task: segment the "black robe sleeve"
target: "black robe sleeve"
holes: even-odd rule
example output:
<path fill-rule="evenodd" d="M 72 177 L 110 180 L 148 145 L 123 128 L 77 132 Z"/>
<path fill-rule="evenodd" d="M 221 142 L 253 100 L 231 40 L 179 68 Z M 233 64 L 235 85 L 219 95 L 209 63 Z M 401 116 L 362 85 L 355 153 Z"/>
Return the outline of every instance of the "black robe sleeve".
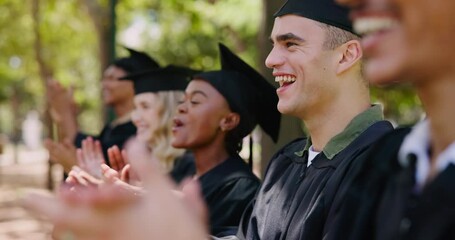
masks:
<path fill-rule="evenodd" d="M 382 136 L 393 129 L 390 123 L 381 120 L 371 126 L 361 134 L 350 144 L 333 158 L 329 159 L 322 153 L 317 155 L 310 166 L 307 166 L 307 151 L 302 156 L 294 154 L 301 151 L 305 145 L 305 139 L 299 139 L 284 147 L 270 162 L 263 184 L 259 190 L 249 219 L 245 218 L 241 221 L 248 221 L 248 223 L 242 222 L 238 237 L 242 239 L 292 239 L 319 240 L 324 239 L 325 231 L 330 231 L 332 222 L 330 211 L 333 205 L 337 205 L 344 197 L 346 186 L 352 182 L 352 171 L 357 170 L 357 165 L 365 160 L 366 153 L 373 143 Z"/>
<path fill-rule="evenodd" d="M 248 166 L 240 157 L 236 156 L 228 159 L 199 178 L 201 184 L 204 197 L 208 206 L 210 218 L 211 234 L 218 237 L 224 236 L 236 233 L 242 214 L 249 203 L 253 198 L 258 188 L 260 183 L 258 179 L 251 171 Z"/>
<path fill-rule="evenodd" d="M 109 165 L 107 155 L 107 149 L 115 145 L 122 149 L 125 142 L 132 136 L 136 135 L 136 128 L 130 120 L 128 123 L 120 124 L 112 128 L 109 124 L 105 125 L 101 133 L 97 136 L 92 136 L 95 140 L 99 140 L 101 144 L 106 163 Z M 82 140 L 91 135 L 87 135 L 83 133 L 78 133 L 75 138 L 74 143 L 77 148 L 81 148 Z"/>
<path fill-rule="evenodd" d="M 327 240 L 340 239 L 359 240 L 363 239 L 392 240 L 396 239 L 405 240 L 432 240 L 455 239 L 455 166 L 450 166 L 441 173 L 419 193 L 414 189 L 415 183 L 415 165 L 411 160 L 408 167 L 403 167 L 398 160 L 398 153 L 404 138 L 409 132 L 410 128 L 401 128 L 387 135 L 378 142 L 369 154 L 369 158 L 362 167 L 348 190 L 347 196 L 341 206 L 334 226 L 333 235 L 328 235 Z"/>
<path fill-rule="evenodd" d="M 172 179 L 177 183 L 179 183 L 183 180 L 188 177 L 194 176 L 195 172 L 196 172 L 195 167 L 194 158 L 193 154 L 187 151 L 182 156 L 177 158 L 174 163 L 174 165 L 170 173 L 169 173 Z"/>

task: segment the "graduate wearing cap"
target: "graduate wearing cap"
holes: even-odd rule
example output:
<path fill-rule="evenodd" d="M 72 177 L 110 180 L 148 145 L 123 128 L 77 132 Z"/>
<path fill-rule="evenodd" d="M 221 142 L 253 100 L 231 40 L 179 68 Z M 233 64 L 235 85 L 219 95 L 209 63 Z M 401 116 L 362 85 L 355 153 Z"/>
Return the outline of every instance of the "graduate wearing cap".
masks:
<path fill-rule="evenodd" d="M 368 151 L 376 140 L 393 129 L 391 124 L 383 119 L 380 106 L 371 106 L 368 85 L 362 75 L 362 52 L 358 37 L 352 33 L 347 10 L 338 6 L 331 0 L 290 0 L 277 12 L 271 38 L 274 45 L 265 63 L 272 71 L 279 88 L 275 90 L 279 100 L 277 105 L 259 106 L 268 102 L 265 96 L 258 98 L 257 93 L 268 92 L 257 83 L 247 86 L 255 77 L 246 77 L 239 85 L 239 92 L 248 89 L 253 95 L 236 94 L 231 101 L 231 91 L 222 89 L 236 89 L 221 85 L 234 78 L 237 72 L 221 70 L 224 74 L 205 73 L 195 77 L 186 89 L 185 101 L 179 106 L 174 129 L 174 146 L 192 146 L 196 161 L 197 174 L 202 181 L 205 174 L 215 173 L 211 179 L 221 179 L 225 164 L 232 163 L 232 151 L 237 147 L 231 139 L 237 139 L 245 133 L 246 127 L 239 127 L 242 109 L 234 104 L 240 99 L 242 106 L 250 106 L 248 96 L 255 96 L 255 109 L 249 109 L 257 117 L 245 118 L 259 123 L 273 114 L 276 106 L 281 113 L 296 116 L 304 122 L 308 132 L 308 138 L 299 138 L 286 145 L 274 155 L 268 167 L 262 184 L 248 208 L 244 211 L 237 235 L 227 236 L 222 239 L 322 239 L 331 234 L 334 219 L 333 215 L 344 198 L 347 188 L 365 160 Z M 167 192 L 162 190 L 169 186 L 163 178 L 156 177 L 145 182 L 149 191 L 145 196 L 150 202 L 142 201 L 138 207 L 133 200 L 128 203 L 113 193 L 101 195 L 90 193 L 92 199 L 116 200 L 120 203 L 109 209 L 112 217 L 107 220 L 111 223 L 121 220 L 120 216 L 127 218 L 128 226 L 135 227 L 142 223 L 136 220 L 139 208 L 142 217 L 150 220 L 160 219 L 160 228 L 133 229 L 137 239 L 201 239 L 204 232 L 202 214 L 200 204 L 197 200 L 197 190 L 185 192 L 192 200 L 184 204 L 167 198 L 160 199 L 152 197 Z M 77 205 L 87 212 L 87 220 L 96 213 L 96 200 L 90 205 L 86 201 Z M 41 201 L 48 205 L 46 210 L 38 203 L 35 208 L 58 219 L 49 202 Z M 232 215 L 227 207 L 223 213 L 209 218 L 212 222 Z M 72 230 L 80 230 L 81 222 L 67 218 L 66 225 L 72 224 Z M 262 123 L 261 127 L 273 137 L 273 133 Z M 168 214 L 169 209 L 178 209 L 172 215 Z M 203 163 L 211 163 L 211 167 L 202 167 Z M 103 227 L 109 230 L 109 223 L 103 223 Z M 115 236 L 121 236 L 122 232 L 116 231 Z M 159 203 L 160 209 L 152 208 Z M 85 224 L 86 229 L 90 229 L 91 225 Z"/>
<path fill-rule="evenodd" d="M 95 139 L 100 141 L 102 146 L 105 158 L 107 159 L 107 148 L 114 146 L 122 147 L 126 140 L 136 133 L 136 128 L 131 121 L 131 112 L 134 107 L 133 102 L 134 92 L 132 82 L 119 80 L 129 74 L 141 72 L 148 70 L 159 68 L 158 63 L 145 53 L 128 48 L 125 48 L 129 51 L 130 56 L 117 59 L 104 71 L 102 81 L 103 101 L 105 105 L 113 108 L 115 115 L 115 119 L 111 122 L 105 125 L 99 136 L 91 136 Z M 79 132 L 74 138 L 74 144 L 80 149 L 82 141 L 90 135 Z"/>
<path fill-rule="evenodd" d="M 179 105 L 173 130 L 174 138 L 172 145 L 179 148 L 187 148 L 193 152 L 196 165 L 196 177 L 200 182 L 203 195 L 208 207 L 211 233 L 217 236 L 222 236 L 229 232 L 236 231 L 238 225 L 244 209 L 254 196 L 259 184 L 259 180 L 252 172 L 248 165 L 238 154 L 241 148 L 242 139 L 252 132 L 255 126 L 259 125 L 273 140 L 277 139 L 281 114 L 275 108 L 277 101 L 274 87 L 267 82 L 262 76 L 223 45 L 219 44 L 222 70 L 199 73 L 195 75 L 186 89 L 184 101 Z"/>
<path fill-rule="evenodd" d="M 377 139 L 393 129 L 392 125 L 383 119 L 381 108 L 370 104 L 368 85 L 361 72 L 362 52 L 359 39 L 352 31 L 347 10 L 335 4 L 333 0 L 288 0 L 275 15 L 275 21 L 271 36 L 273 47 L 266 61 L 266 65 L 273 70 L 274 77 L 279 86 L 276 92 L 279 98 L 278 109 L 281 113 L 298 117 L 303 121 L 308 131 L 308 138 L 296 139 L 278 151 L 270 162 L 262 184 L 251 207 L 243 217 L 238 235 L 239 239 L 323 239 L 331 232 L 333 220 L 332 214 L 337 211 L 336 206 L 343 201 L 347 187 L 352 180 L 359 165 L 365 160 L 367 151 Z"/>
<path fill-rule="evenodd" d="M 171 146 L 173 119 L 176 112 L 178 103 L 183 97 L 183 92 L 187 85 L 192 75 L 199 72 L 188 68 L 170 65 L 169 66 L 126 76 L 121 79 L 133 81 L 134 87 L 134 109 L 132 113 L 132 120 L 137 129 L 136 135 L 138 139 L 148 143 L 152 151 L 152 159 L 156 159 L 165 172 L 169 172 L 174 181 L 178 183 L 186 177 L 194 176 L 195 170 L 193 155 L 183 149 L 177 149 Z"/>
<path fill-rule="evenodd" d="M 100 134 L 92 137 L 101 142 L 105 157 L 107 157 L 107 149 L 115 145 L 121 148 L 126 139 L 135 134 L 136 129 L 132 123 L 130 114 L 133 108 L 133 88 L 131 82 L 118 81 L 120 78 L 132 73 L 152 69 L 159 67 L 157 62 L 146 54 L 132 49 L 126 48 L 131 56 L 117 59 L 110 64 L 103 74 L 102 82 L 103 98 L 103 103 L 114 110 L 116 118 L 110 123 L 106 124 Z M 53 120 L 58 126 L 59 142 L 54 142 L 51 140 L 46 140 L 46 146 L 53 161 L 62 165 L 65 173 L 68 173 L 76 163 L 76 154 L 75 147 L 81 148 L 82 140 L 90 136 L 79 131 L 77 119 L 77 108 L 69 91 L 56 81 L 49 81 L 47 92 Z"/>

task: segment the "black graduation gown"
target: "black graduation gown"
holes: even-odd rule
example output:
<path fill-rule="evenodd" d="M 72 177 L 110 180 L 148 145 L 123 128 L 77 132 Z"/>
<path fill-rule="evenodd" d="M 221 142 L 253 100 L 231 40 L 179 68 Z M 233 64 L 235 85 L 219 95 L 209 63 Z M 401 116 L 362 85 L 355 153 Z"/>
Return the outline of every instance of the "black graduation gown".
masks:
<path fill-rule="evenodd" d="M 100 141 L 105 159 L 107 164 L 109 165 L 107 155 L 107 149 L 115 145 L 116 145 L 121 149 L 126 141 L 132 136 L 136 135 L 136 128 L 132 122 L 128 120 L 128 122 L 111 127 L 111 124 L 106 124 L 101 132 L 98 136 L 90 136 L 95 139 Z M 77 148 L 81 148 L 82 141 L 89 136 L 83 133 L 78 133 L 75 138 L 74 143 Z"/>
<path fill-rule="evenodd" d="M 253 198 L 260 184 L 259 180 L 252 172 L 247 164 L 238 156 L 232 156 L 200 177 L 199 180 L 201 184 L 203 194 L 209 210 L 211 230 L 212 235 L 219 237 L 235 233 L 237 229 L 243 212 L 248 204 Z"/>
<path fill-rule="evenodd" d="M 341 201 L 346 191 L 346 186 L 352 182 L 353 172 L 358 171 L 357 162 L 362 162 L 371 144 L 387 132 L 393 129 L 392 125 L 386 121 L 379 121 L 372 125 L 361 134 L 343 150 L 329 161 L 322 152 L 313 160 L 311 165 L 307 168 L 307 157 L 305 153 L 303 157 L 296 156 L 295 152 L 301 151 L 307 139 L 298 139 L 286 146 L 274 156 L 268 167 L 264 181 L 254 201 L 245 213 L 237 236 L 241 239 L 322 239 L 324 234 L 324 225 L 333 221 L 327 217 L 333 201 Z"/>
<path fill-rule="evenodd" d="M 340 210 L 333 236 L 327 239 L 345 239 L 350 240 L 359 239 L 395 240 L 399 239 L 420 240 L 438 240 L 455 239 L 455 166 L 451 165 L 442 172 L 419 193 L 415 188 L 415 159 L 409 158 L 409 167 L 403 167 L 398 161 L 398 153 L 405 136 L 409 133 L 410 128 L 403 128 L 395 131 L 381 139 L 371 151 L 370 158 L 361 168 L 361 172 L 355 179 Z"/>
<path fill-rule="evenodd" d="M 169 174 L 170 174 L 171 178 L 177 183 L 179 183 L 183 180 L 188 177 L 194 176 L 195 172 L 196 172 L 195 168 L 194 157 L 192 153 L 188 151 L 181 156 L 176 159 L 173 167 Z"/>

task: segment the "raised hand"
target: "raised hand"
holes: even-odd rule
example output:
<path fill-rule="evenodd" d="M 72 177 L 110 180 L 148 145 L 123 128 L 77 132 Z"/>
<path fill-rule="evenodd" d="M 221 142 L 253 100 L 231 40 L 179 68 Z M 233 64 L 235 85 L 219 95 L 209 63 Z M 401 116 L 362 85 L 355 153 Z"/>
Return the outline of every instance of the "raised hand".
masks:
<path fill-rule="evenodd" d="M 71 233 L 74 239 L 134 239 L 138 240 L 161 239 L 188 239 L 201 240 L 207 238 L 207 226 L 195 213 L 188 203 L 177 197 L 169 190 L 174 188 L 171 180 L 162 174 L 159 168 L 151 163 L 147 153 L 146 147 L 136 142 L 128 143 L 128 157 L 133 168 L 143 181 L 146 192 L 143 196 L 134 195 L 116 185 L 109 185 L 98 190 L 91 188 L 83 188 L 76 193 L 67 189 L 62 189 L 58 197 L 53 197 L 37 194 L 30 195 L 24 200 L 26 207 L 37 213 L 46 215 L 56 226 L 59 231 L 67 234 Z M 204 205 L 200 193 L 191 196 L 195 203 Z M 198 185 L 190 185 L 196 189 L 191 190 L 192 194 L 198 192 Z"/>
<path fill-rule="evenodd" d="M 110 167 L 119 172 L 124 168 L 127 163 L 126 151 L 120 151 L 120 150 L 117 145 L 110 147 L 107 151 L 109 159 Z"/>
<path fill-rule="evenodd" d="M 66 173 L 70 173 L 68 172 L 71 171 L 72 167 L 76 165 L 77 164 L 76 153 L 76 149 L 72 143 L 67 139 L 66 139 L 61 143 L 55 142 L 49 139 L 46 139 L 44 144 L 49 153 L 50 159 L 52 162 L 60 164 L 63 168 Z"/>
<path fill-rule="evenodd" d="M 77 126 L 76 111 L 77 107 L 73 99 L 72 93 L 65 88 L 58 82 L 54 80 L 49 80 L 47 86 L 47 97 L 50 108 L 51 117 L 55 123 L 57 123 L 59 130 L 59 135 L 61 139 L 66 138 L 73 140 L 77 133 Z"/>
<path fill-rule="evenodd" d="M 99 186 L 104 182 L 100 179 L 95 177 L 90 174 L 77 166 L 74 166 L 70 172 L 69 171 L 68 176 L 65 181 L 65 182 L 71 185 L 72 186 L 82 186 L 86 187 L 93 186 L 91 187 Z"/>
<path fill-rule="evenodd" d="M 118 177 L 123 181 L 127 183 L 135 185 L 139 185 L 140 181 L 140 180 L 135 172 L 131 170 L 130 164 L 128 164 L 128 158 L 125 150 L 120 151 L 120 149 L 116 146 L 112 147 L 108 149 L 109 162 L 111 166 L 112 169 L 116 171 L 119 175 Z M 108 171 L 109 175 L 105 175 L 105 177 L 109 177 L 113 174 L 115 175 L 113 171 Z"/>
<path fill-rule="evenodd" d="M 82 148 L 77 150 L 77 158 L 78 166 L 89 174 L 98 179 L 102 178 L 102 173 L 101 164 L 104 164 L 105 162 L 100 142 L 94 140 L 90 137 L 89 137 L 82 141 Z"/>

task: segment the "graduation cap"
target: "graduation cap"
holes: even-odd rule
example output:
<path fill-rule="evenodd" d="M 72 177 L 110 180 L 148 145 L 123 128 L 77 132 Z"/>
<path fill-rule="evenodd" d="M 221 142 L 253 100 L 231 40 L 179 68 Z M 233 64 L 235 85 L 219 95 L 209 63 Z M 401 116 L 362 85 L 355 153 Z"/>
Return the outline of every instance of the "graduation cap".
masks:
<path fill-rule="evenodd" d="M 128 72 L 129 74 L 134 73 L 141 72 L 152 69 L 159 68 L 159 64 L 153 59 L 148 55 L 146 53 L 137 51 L 127 47 L 123 48 L 127 49 L 130 55 L 129 57 L 125 57 L 114 60 L 112 64 L 121 68 Z"/>
<path fill-rule="evenodd" d="M 134 90 L 136 95 L 141 93 L 150 92 L 169 91 L 180 90 L 184 91 L 186 87 L 192 76 L 201 71 L 199 71 L 184 67 L 171 65 L 166 66 L 168 67 L 162 68 L 158 68 L 138 73 L 130 74 L 120 79 L 125 80 L 129 80 L 133 81 L 134 85 Z"/>
<path fill-rule="evenodd" d="M 298 15 L 310 19 L 333 26 L 343 29 L 350 32 L 353 32 L 352 23 L 349 19 L 349 9 L 341 6 L 335 3 L 334 0 L 288 0 L 274 15 L 274 17 L 278 17 L 289 14 Z"/>
<path fill-rule="evenodd" d="M 236 129 L 239 131 L 239 137 L 243 138 L 251 132 L 257 124 L 276 142 L 278 138 L 281 116 L 277 109 L 278 98 L 276 93 L 276 89 L 260 74 L 228 49 L 227 47 L 220 43 L 219 48 L 221 56 L 221 70 L 201 73 L 194 76 L 193 79 L 200 79 L 208 82 L 224 96 L 232 110 L 240 115 L 240 122 Z"/>

